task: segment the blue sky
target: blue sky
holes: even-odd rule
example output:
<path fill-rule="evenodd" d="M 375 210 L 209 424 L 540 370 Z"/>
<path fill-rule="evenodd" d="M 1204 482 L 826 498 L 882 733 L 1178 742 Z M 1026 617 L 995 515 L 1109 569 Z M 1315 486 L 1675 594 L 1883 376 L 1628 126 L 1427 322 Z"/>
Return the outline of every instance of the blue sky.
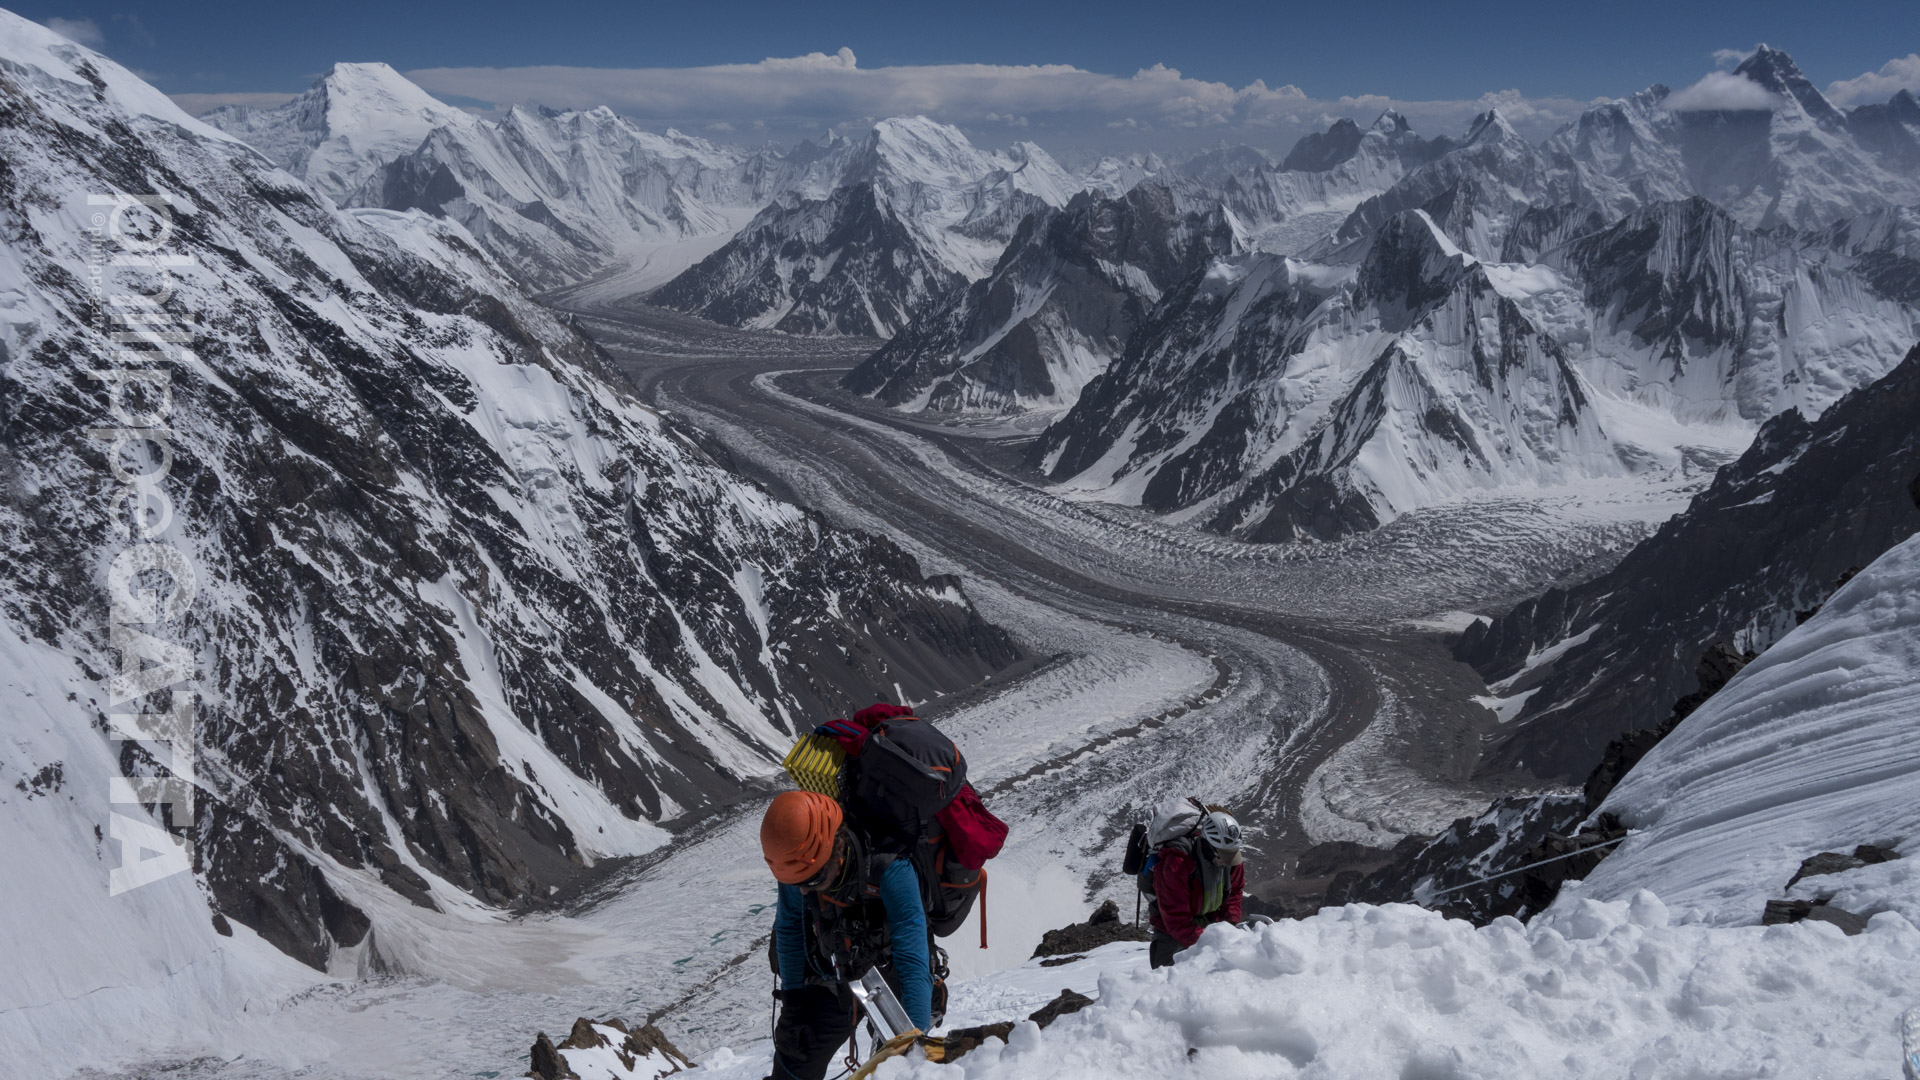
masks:
<path fill-rule="evenodd" d="M 1493 93 L 1516 103 L 1518 127 L 1549 127 L 1580 102 L 1632 92 L 1656 81 L 1684 87 L 1716 68 L 1716 53 L 1766 42 L 1789 51 L 1818 86 L 1875 72 L 1920 48 L 1920 6 L 1907 2 L 1622 2 L 1574 5 L 1542 3 L 1224 3 L 1184 0 L 1049 3 L 975 0 L 965 4 L 827 3 L 362 3 L 259 5 L 212 0 L 188 5 L 116 0 L 97 7 L 82 1 L 16 7 L 27 17 L 64 26 L 173 94 L 203 105 L 216 95 L 297 92 L 335 60 L 384 60 L 444 97 L 470 104 L 536 96 L 562 106 L 606 102 L 642 120 L 746 138 L 752 120 L 774 120 L 774 133 L 860 121 L 865 110 L 909 106 L 975 128 L 999 123 L 1040 140 L 1206 140 L 1264 134 L 1282 142 L 1333 113 L 1362 113 L 1380 103 L 1414 103 L 1408 114 L 1443 127 Z M 980 87 L 995 69 L 955 65 L 1064 65 L 1113 80 L 1025 78 L 988 95 Z M 1274 95 L 1241 95 L 1236 106 L 1209 88 L 1289 90 L 1301 104 L 1290 110 Z M 1158 91 L 1191 107 L 1159 105 L 1133 75 L 1153 70 Z M 674 79 L 672 70 L 746 64 L 700 78 Z M 767 67 L 758 61 L 816 54 L 824 63 Z M 622 79 L 611 73 L 631 70 L 654 74 Z M 1913 82 L 1897 65 L 1886 78 Z M 889 74 L 853 79 L 848 70 Z"/>

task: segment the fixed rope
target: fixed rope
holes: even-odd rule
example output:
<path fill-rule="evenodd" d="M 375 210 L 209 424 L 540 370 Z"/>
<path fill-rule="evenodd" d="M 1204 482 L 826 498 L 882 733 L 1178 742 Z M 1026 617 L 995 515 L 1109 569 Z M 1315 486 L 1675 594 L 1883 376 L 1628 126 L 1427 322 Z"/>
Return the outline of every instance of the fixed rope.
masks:
<path fill-rule="evenodd" d="M 1575 851 L 1541 860 L 1432 893 L 1429 898 L 1436 898 L 1481 884 L 1509 876 L 1540 866 L 1574 857 L 1623 842 L 1627 837 L 1620 837 L 1615 839 L 1587 846 Z"/>

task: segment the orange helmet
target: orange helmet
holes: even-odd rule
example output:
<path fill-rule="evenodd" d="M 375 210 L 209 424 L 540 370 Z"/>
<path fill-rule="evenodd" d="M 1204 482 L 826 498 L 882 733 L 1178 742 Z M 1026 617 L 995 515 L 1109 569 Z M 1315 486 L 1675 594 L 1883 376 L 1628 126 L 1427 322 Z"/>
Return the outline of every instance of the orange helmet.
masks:
<path fill-rule="evenodd" d="M 762 854 L 776 879 L 785 884 L 801 884 L 816 875 L 832 854 L 835 837 L 843 819 L 841 808 L 834 799 L 813 791 L 788 791 L 776 797 L 766 810 L 761 829 Z"/>

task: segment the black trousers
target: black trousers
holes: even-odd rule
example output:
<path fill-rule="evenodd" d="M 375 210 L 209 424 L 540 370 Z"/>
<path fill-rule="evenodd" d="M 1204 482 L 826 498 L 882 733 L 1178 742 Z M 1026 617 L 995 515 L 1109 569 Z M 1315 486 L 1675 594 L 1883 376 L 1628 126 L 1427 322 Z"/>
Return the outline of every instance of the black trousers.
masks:
<path fill-rule="evenodd" d="M 841 1048 L 847 1042 L 855 1027 L 856 1006 L 848 995 L 844 1004 L 840 993 L 829 987 L 810 986 L 784 994 L 774 1034 L 774 1056 L 771 1080 L 824 1080 Z"/>
<path fill-rule="evenodd" d="M 1154 969 L 1170 966 L 1174 963 L 1174 954 L 1187 948 L 1169 935 L 1156 929 L 1151 940 L 1149 949 L 1150 967 Z"/>

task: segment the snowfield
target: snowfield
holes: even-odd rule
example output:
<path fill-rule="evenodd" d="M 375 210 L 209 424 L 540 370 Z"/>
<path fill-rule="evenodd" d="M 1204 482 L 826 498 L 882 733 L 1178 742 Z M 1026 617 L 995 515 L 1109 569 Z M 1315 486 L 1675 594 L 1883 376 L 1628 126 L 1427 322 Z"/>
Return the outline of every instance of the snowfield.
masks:
<path fill-rule="evenodd" d="M 1636 832 L 1587 882 L 1581 895 L 1616 899 L 1644 885 L 1716 924 L 1752 922 L 1765 899 L 1780 898 L 1803 858 L 1822 851 L 1850 852 L 1860 843 L 1894 847 L 1910 858 L 1801 881 L 1792 894 L 1800 898 L 1831 896 L 1833 905 L 1861 914 L 1890 909 L 1920 924 L 1920 825 L 1920 537 L 1891 549 L 1837 592 L 1813 618 L 1767 650 L 1636 766 L 1603 804 Z"/>
<path fill-rule="evenodd" d="M 1914 1000 L 1911 975 L 1920 958 L 1920 931 L 1899 914 L 1883 913 L 1857 938 L 1826 924 L 1725 928 L 1676 923 L 1664 902 L 1645 890 L 1624 901 L 1579 900 L 1526 926 L 1508 917 L 1482 929 L 1408 905 L 1356 905 L 1251 930 L 1215 926 L 1169 970 L 1147 971 L 1143 945 L 1113 945 L 1065 968 L 1027 967 L 955 989 L 956 1024 L 1021 1018 L 1065 987 L 1099 994 L 1095 1004 L 1041 1032 L 1029 1022 L 949 1066 L 907 1059 L 880 1066 L 878 1080 L 1083 1080 L 1203 1075 L 1216 1080 L 1303 1078 L 1319 1080 L 1460 1080 L 1501 1077 L 1630 1078 L 1884 1078 L 1899 1068 L 1901 1014 Z M 769 1059 L 762 1045 L 711 1054 L 704 1064 L 715 1080 L 763 1076 Z"/>
<path fill-rule="evenodd" d="M 906 1059 L 881 1066 L 877 1078 L 1156 1078 L 1196 1071 L 1213 1078 L 1450 1079 L 1529 1076 L 1622 1078 L 1889 1077 L 1901 1066 L 1903 1013 L 1920 1005 L 1920 860 L 1913 859 L 1920 810 L 1920 537 L 1892 549 L 1841 589 L 1818 614 L 1761 656 L 1647 756 L 1603 805 L 1636 831 L 1586 882 L 1569 884 L 1551 909 L 1528 925 L 1505 917 L 1482 929 L 1410 905 L 1353 905 L 1249 930 L 1215 926 L 1168 971 L 1148 972 L 1141 945 L 1112 945 L 1068 967 L 1026 966 L 957 985 L 951 1027 L 1020 1018 L 1064 987 L 1098 991 L 1096 1004 L 1042 1032 L 1029 1023 L 950 1066 Z M 1765 900 L 1793 895 L 1870 916 L 1866 931 L 1852 938 L 1825 922 L 1757 926 Z M 1866 843 L 1895 847 L 1905 858 L 1785 885 L 1804 857 Z M 768 1049 L 761 1045 L 708 1057 L 715 1079 L 762 1075 Z"/>

